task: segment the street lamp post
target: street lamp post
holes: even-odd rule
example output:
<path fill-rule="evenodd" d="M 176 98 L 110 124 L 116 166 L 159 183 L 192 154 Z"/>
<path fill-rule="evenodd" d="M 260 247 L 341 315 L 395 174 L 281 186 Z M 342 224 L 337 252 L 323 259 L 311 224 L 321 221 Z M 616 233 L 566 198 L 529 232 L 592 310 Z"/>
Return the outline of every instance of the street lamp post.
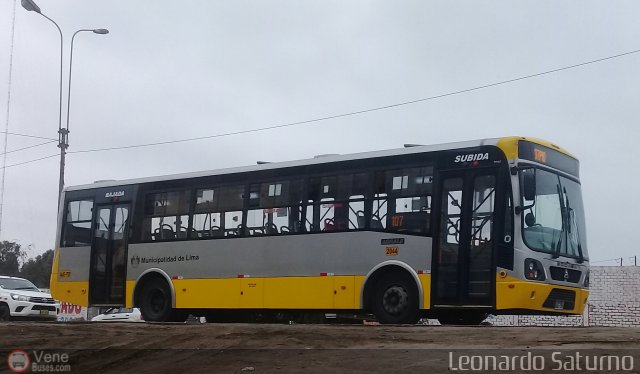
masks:
<path fill-rule="evenodd" d="M 66 154 L 66 148 L 68 148 L 69 121 L 70 111 L 71 82 L 72 76 L 73 49 L 75 37 L 78 33 L 83 32 L 91 32 L 102 35 L 107 34 L 110 32 L 106 29 L 80 29 L 75 32 L 72 37 L 71 42 L 70 52 L 69 67 L 69 77 L 67 91 L 68 95 L 67 100 L 66 127 L 60 130 L 61 134 L 64 138 L 64 142 L 63 146 L 64 152 L 61 157 L 60 172 L 59 201 L 60 205 L 60 198 L 62 190 L 64 186 L 65 159 L 64 154 Z"/>
<path fill-rule="evenodd" d="M 33 0 L 21 0 L 21 5 L 28 11 L 33 11 L 41 15 L 53 23 L 59 31 L 60 37 L 60 57 L 59 112 L 59 141 L 58 146 L 61 150 L 60 165 L 59 190 L 58 199 L 58 206 L 60 206 L 60 199 L 62 191 L 64 187 L 64 178 L 66 151 L 69 145 L 68 141 L 69 127 L 70 94 L 71 90 L 71 77 L 73 53 L 73 44 L 76 35 L 81 32 L 90 31 L 94 33 L 104 35 L 110 32 L 106 29 L 82 29 L 75 32 L 72 37 L 71 43 L 69 67 L 69 78 L 67 104 L 67 110 L 66 127 L 62 128 L 62 107 L 63 75 L 63 35 L 61 30 L 57 23 L 43 13 Z"/>
<path fill-rule="evenodd" d="M 110 33 L 108 29 L 80 29 L 75 32 L 72 37 L 71 41 L 70 54 L 69 69 L 68 92 L 67 103 L 66 126 L 66 130 L 68 135 L 69 129 L 70 102 L 71 88 L 72 71 L 73 53 L 74 41 L 77 34 L 81 32 L 92 32 L 96 34 L 102 35 Z"/>
<path fill-rule="evenodd" d="M 68 131 L 62 128 L 62 101 L 63 79 L 63 35 L 61 30 L 57 23 L 41 12 L 40 8 L 35 3 L 33 0 L 21 0 L 22 7 L 28 11 L 33 11 L 39 14 L 54 24 L 59 32 L 60 38 L 60 72 L 59 95 L 59 141 L 58 146 L 61 150 L 60 169 L 59 189 L 58 200 L 58 206 L 60 203 L 60 198 L 64 183 L 64 169 L 66 150 L 68 146 L 68 139 L 67 137 Z"/>

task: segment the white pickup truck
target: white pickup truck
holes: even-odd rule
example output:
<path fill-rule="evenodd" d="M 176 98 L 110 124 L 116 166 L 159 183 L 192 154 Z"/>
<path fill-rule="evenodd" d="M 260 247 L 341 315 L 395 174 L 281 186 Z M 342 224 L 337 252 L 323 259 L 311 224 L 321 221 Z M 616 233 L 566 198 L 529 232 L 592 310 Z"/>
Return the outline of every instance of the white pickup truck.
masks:
<path fill-rule="evenodd" d="M 60 309 L 59 303 L 53 299 L 49 293 L 41 292 L 34 284 L 27 280 L 22 278 L 5 276 L 0 276 L 0 321 L 8 321 L 14 319 L 48 319 L 55 320 Z"/>

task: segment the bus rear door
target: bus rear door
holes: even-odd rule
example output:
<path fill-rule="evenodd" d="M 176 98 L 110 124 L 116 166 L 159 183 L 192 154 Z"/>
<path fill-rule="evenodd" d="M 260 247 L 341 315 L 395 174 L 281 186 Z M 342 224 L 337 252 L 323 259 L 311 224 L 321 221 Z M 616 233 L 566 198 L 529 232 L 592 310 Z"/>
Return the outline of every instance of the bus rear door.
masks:
<path fill-rule="evenodd" d="M 97 205 L 94 217 L 92 245 L 91 252 L 91 261 L 89 293 L 89 305 L 124 305 L 125 284 L 126 272 L 127 245 L 130 205 L 122 203 Z"/>

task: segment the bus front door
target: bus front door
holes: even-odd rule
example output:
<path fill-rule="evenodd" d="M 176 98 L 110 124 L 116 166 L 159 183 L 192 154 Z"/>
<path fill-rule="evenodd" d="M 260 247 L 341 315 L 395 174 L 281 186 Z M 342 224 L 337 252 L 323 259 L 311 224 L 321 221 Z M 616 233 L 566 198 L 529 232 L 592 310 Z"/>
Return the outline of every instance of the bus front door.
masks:
<path fill-rule="evenodd" d="M 494 215 L 496 199 L 497 171 L 479 169 L 441 173 L 439 188 L 440 194 L 440 212 L 437 236 L 434 232 L 435 246 L 433 261 L 433 280 L 432 291 L 434 308 L 443 307 L 463 306 L 484 308 L 493 306 L 493 289 L 495 281 L 493 261 L 494 243 Z"/>
<path fill-rule="evenodd" d="M 91 305 L 124 305 L 126 269 L 126 257 L 129 214 L 129 204 L 113 204 L 111 205 L 98 205 L 94 220 L 90 272 L 89 301 Z"/>

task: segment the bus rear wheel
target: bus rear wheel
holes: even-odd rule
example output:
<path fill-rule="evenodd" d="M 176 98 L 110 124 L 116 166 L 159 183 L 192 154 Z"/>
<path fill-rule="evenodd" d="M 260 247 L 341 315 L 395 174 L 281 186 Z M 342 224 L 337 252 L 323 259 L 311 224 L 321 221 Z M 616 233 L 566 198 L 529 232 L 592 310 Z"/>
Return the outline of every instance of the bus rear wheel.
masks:
<path fill-rule="evenodd" d="M 154 322 L 185 322 L 189 313 L 176 309 L 172 308 L 172 299 L 171 290 L 167 282 L 159 278 L 154 278 L 144 284 L 140 294 L 141 298 L 140 307 L 142 316 L 145 321 Z"/>
<path fill-rule="evenodd" d="M 419 318 L 418 303 L 418 291 L 414 280 L 407 273 L 390 273 L 381 277 L 376 286 L 372 308 L 374 314 L 380 323 L 387 324 L 416 324 Z"/>

